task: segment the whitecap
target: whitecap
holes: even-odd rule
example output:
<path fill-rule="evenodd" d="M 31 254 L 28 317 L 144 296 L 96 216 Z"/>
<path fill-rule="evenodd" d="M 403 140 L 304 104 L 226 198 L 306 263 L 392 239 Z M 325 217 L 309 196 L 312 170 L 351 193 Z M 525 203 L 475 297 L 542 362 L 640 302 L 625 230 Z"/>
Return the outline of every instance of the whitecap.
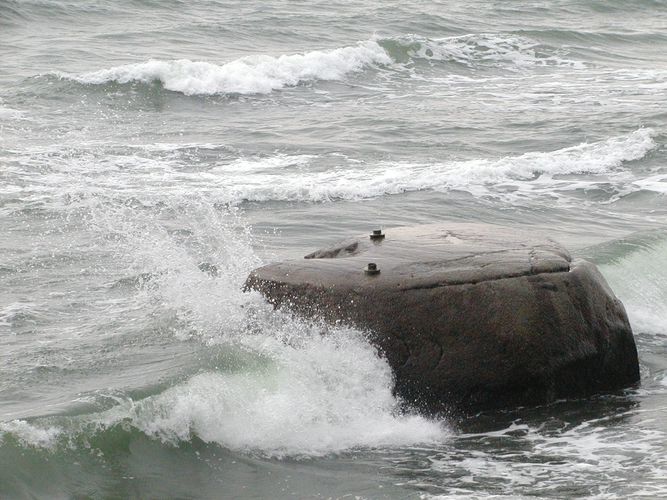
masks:
<path fill-rule="evenodd" d="M 24 420 L 14 420 L 6 422 L 0 422 L 0 438 L 3 438 L 5 434 L 10 434 L 24 446 L 30 446 L 49 449 L 54 447 L 57 443 L 58 439 L 62 432 L 62 429 L 52 426 L 43 427 L 38 425 L 34 425 Z"/>
<path fill-rule="evenodd" d="M 114 234 L 113 246 L 118 266 L 126 276 L 149 272 L 153 277 L 148 287 L 140 287 L 130 298 L 133 304 L 155 315 L 171 312 L 178 320 L 166 334 L 174 339 L 202 343 L 217 353 L 214 365 L 206 365 L 194 375 L 174 383 L 167 389 L 140 399 L 114 394 L 115 406 L 106 411 L 77 416 L 39 419 L 33 422 L 11 421 L 0 428 L 33 446 L 80 446 L 102 432 L 137 431 L 172 446 L 198 439 L 232 450 L 266 456 L 307 458 L 347 452 L 359 448 L 370 449 L 442 442 L 450 435 L 446 423 L 402 411 L 402 402 L 393 394 L 394 378 L 388 363 L 359 330 L 303 321 L 276 310 L 257 293 L 242 293 L 242 287 L 249 271 L 261 263 L 252 250 L 252 237 L 231 208 L 226 212 L 195 200 L 175 210 L 169 228 L 187 228 L 187 242 L 163 226 L 163 221 L 149 212 L 106 205 L 96 206 L 86 224 L 91 232 L 101 236 Z M 201 271 L 200 262 L 209 262 L 216 266 L 215 276 Z"/>
<path fill-rule="evenodd" d="M 372 67 L 391 66 L 400 70 L 405 58 L 412 60 L 426 59 L 432 61 L 453 62 L 472 67 L 483 65 L 500 66 L 510 69 L 533 66 L 566 66 L 574 68 L 585 68 L 584 62 L 569 59 L 559 50 L 544 46 L 526 37 L 504 34 L 483 33 L 431 39 L 416 35 L 406 35 L 389 38 L 376 37 L 348 46 L 327 50 L 315 50 L 297 54 L 247 56 L 221 64 L 205 61 L 152 59 L 144 62 L 122 65 L 80 74 L 53 72 L 56 76 L 89 85 L 99 85 L 113 82 L 124 84 L 134 82 L 145 83 L 160 82 L 165 89 L 189 95 L 243 94 L 266 94 L 273 91 L 307 82 L 343 80 L 347 75 Z"/>
<path fill-rule="evenodd" d="M 171 443 L 190 440 L 194 436 L 236 451 L 255 452 L 274 457 L 311 457 L 343 452 L 358 448 L 396 447 L 443 441 L 448 434 L 443 424 L 420 416 L 401 413 L 398 402 L 392 394 L 393 377 L 387 364 L 358 332 L 348 330 L 328 331 L 324 337 L 317 331 L 307 332 L 297 325 L 302 330 L 298 338 L 286 344 L 264 336 L 243 339 L 244 343 L 266 356 L 267 364 L 255 370 L 229 374 L 208 372 L 198 375 L 158 396 L 137 403 L 130 413 L 133 424 L 147 434 Z"/>
<path fill-rule="evenodd" d="M 585 143 L 549 152 L 531 152 L 518 156 L 510 156 L 497 159 L 482 159 L 433 163 L 391 162 L 353 164 L 325 170 L 298 168 L 286 169 L 297 165 L 303 168 L 313 157 L 281 157 L 279 162 L 275 159 L 247 161 L 220 166 L 202 175 L 211 183 L 218 183 L 221 195 L 231 201 L 326 201 L 340 199 L 354 200 L 424 190 L 448 191 L 463 190 L 477 196 L 497 196 L 512 199 L 522 196 L 539 196 L 545 193 L 552 193 L 555 188 L 566 191 L 595 186 L 596 180 L 558 180 L 559 175 L 585 174 L 605 176 L 600 182 L 608 182 L 610 177 L 624 182 L 637 180 L 636 189 L 650 189 L 652 185 L 633 178 L 633 173 L 620 167 L 626 162 L 641 159 L 656 146 L 651 129 L 640 129 L 627 135 L 590 143 Z M 233 176 L 234 172 L 240 165 L 244 166 L 242 176 Z M 502 190 L 500 186 L 512 186 L 514 190 Z M 274 164 L 282 168 L 274 170 L 270 167 Z"/>
<path fill-rule="evenodd" d="M 494 33 L 478 33 L 449 37 L 432 39 L 413 34 L 386 40 L 394 41 L 406 49 L 409 56 L 414 59 L 424 59 L 432 61 L 453 62 L 472 67 L 482 65 L 501 66 L 509 69 L 523 67 L 546 66 L 563 66 L 579 69 L 587 67 L 584 62 L 567 58 L 565 50 L 558 50 L 542 45 L 536 41 L 524 36 Z"/>
<path fill-rule="evenodd" d="M 25 112 L 20 110 L 0 106 L 0 120 L 10 121 L 19 120 L 24 120 L 26 117 Z"/>
<path fill-rule="evenodd" d="M 181 196 L 188 197 L 194 190 L 220 203 L 237 204 L 246 201 L 258 202 L 279 201 L 322 202 L 337 200 L 357 200 L 427 190 L 446 192 L 455 190 L 468 192 L 477 197 L 493 197 L 513 203 L 542 197 L 567 202 L 567 193 L 612 184 L 618 197 L 640 190 L 664 191 L 664 174 L 653 171 L 646 175 L 633 171 L 626 163 L 638 160 L 657 147 L 652 129 L 642 128 L 625 135 L 544 152 L 530 152 L 515 156 L 434 162 L 385 161 L 374 162 L 338 155 L 277 154 L 264 156 L 245 156 L 229 159 L 227 153 L 218 159 L 207 157 L 198 170 L 191 169 L 191 158 L 184 159 L 177 154 L 180 146 L 174 146 L 172 154 L 164 144 L 160 151 L 133 149 L 131 154 L 120 154 L 99 149 L 35 149 L 27 152 L 10 167 L 15 184 L 24 186 L 15 195 L 47 200 L 88 203 L 92 196 L 112 196 L 134 197 L 152 203 L 165 197 Z M 48 171 L 36 169 L 35 165 L 48 165 Z"/>
<path fill-rule="evenodd" d="M 85 84 L 102 84 L 110 82 L 125 83 L 135 82 L 150 83 L 158 80 L 166 89 L 188 95 L 209 95 L 233 93 L 238 94 L 263 94 L 286 87 L 317 80 L 340 80 L 349 74 L 377 64 L 390 64 L 391 60 L 385 51 L 375 41 L 369 40 L 351 46 L 322 51 L 318 50 L 301 54 L 283 55 L 276 57 L 265 55 L 248 56 L 220 65 L 208 62 L 183 59 L 174 61 L 156 60 L 119 66 L 78 75 L 63 73 L 57 73 L 60 77 L 70 79 Z"/>

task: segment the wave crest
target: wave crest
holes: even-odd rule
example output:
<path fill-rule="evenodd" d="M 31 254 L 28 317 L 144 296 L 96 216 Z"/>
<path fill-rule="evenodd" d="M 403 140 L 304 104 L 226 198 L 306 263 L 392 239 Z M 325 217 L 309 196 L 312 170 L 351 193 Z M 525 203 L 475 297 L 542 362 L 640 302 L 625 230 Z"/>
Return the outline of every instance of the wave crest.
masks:
<path fill-rule="evenodd" d="M 127 387 L 130 376 L 123 377 L 122 388 L 116 388 L 109 377 L 105 389 L 77 393 L 69 402 L 78 404 L 71 414 L 0 422 L 0 446 L 33 447 L 52 451 L 97 449 L 105 454 L 117 453 L 121 445 L 140 434 L 171 446 L 199 440 L 232 450 L 274 457 L 310 457 L 339 453 L 358 448 L 396 447 L 441 442 L 449 436 L 446 423 L 404 411 L 402 402 L 393 395 L 394 379 L 388 363 L 360 330 L 298 319 L 288 312 L 276 311 L 258 292 L 246 293 L 241 290 L 250 270 L 261 265 L 250 230 L 236 210 L 216 207 L 208 199 L 172 200 L 156 211 L 104 203 L 89 207 L 85 230 L 108 247 L 97 247 L 101 255 L 110 252 L 116 276 L 151 276 L 116 296 L 110 308 L 107 295 L 85 295 L 90 307 L 103 304 L 106 319 L 141 323 L 134 332 L 124 331 L 128 343 L 114 342 L 113 346 L 136 346 L 134 339 L 140 338 L 141 345 L 164 346 L 174 340 L 203 344 L 187 370 L 160 370 L 134 387 Z M 106 354 L 81 357 L 76 373 L 95 373 L 97 364 L 107 362 Z M 148 359 L 140 368 L 150 372 L 153 363 Z M 171 216 L 167 222 L 162 215 L 168 206 Z M 78 340 L 74 351 L 67 351 L 74 356 L 80 353 Z M 106 290 L 114 290 L 115 282 L 109 282 Z"/>
<path fill-rule="evenodd" d="M 157 394 L 138 400 L 128 397 L 97 394 L 99 398 L 113 399 L 117 404 L 106 411 L 76 416 L 0 422 L 0 441 L 9 438 L 22 446 L 49 450 L 98 448 L 104 454 L 117 452 L 116 435 L 137 432 L 173 446 L 199 439 L 231 450 L 276 458 L 306 458 L 341 453 L 358 448 L 396 447 L 439 443 L 451 434 L 444 422 L 401 411 L 400 402 L 392 394 L 393 378 L 390 368 L 360 332 L 344 328 L 329 329 L 282 317 L 264 304 L 257 309 L 261 331 L 255 334 L 238 332 L 234 343 L 223 337 L 209 340 L 210 349 L 220 349 L 219 368 L 199 373 Z"/>
<path fill-rule="evenodd" d="M 381 45 L 386 48 L 390 55 L 397 61 L 406 61 L 412 59 L 425 59 L 430 61 L 451 62 L 470 67 L 485 65 L 513 67 L 538 66 L 565 66 L 581 68 L 585 65 L 580 61 L 566 59 L 564 50 L 556 50 L 526 37 L 511 35 L 482 33 L 442 38 L 431 39 L 412 34 L 394 38 L 388 38 L 380 41 Z"/>
<path fill-rule="evenodd" d="M 261 55 L 244 57 L 221 65 L 205 62 L 183 59 L 174 61 L 152 60 L 142 63 L 124 65 L 79 75 L 56 73 L 60 77 L 76 81 L 83 84 L 102 84 L 113 82 L 124 84 L 134 82 L 148 83 L 160 82 L 165 89 L 189 95 L 243 94 L 263 94 L 286 87 L 317 80 L 342 80 L 346 75 L 376 64 L 390 64 L 391 60 L 383 48 L 374 41 L 369 40 L 350 46 L 327 51 L 313 51 L 302 54 L 275 56 Z"/>
<path fill-rule="evenodd" d="M 39 192 L 44 204 L 58 210 L 62 203 L 89 203 L 91 196 L 135 198 L 151 205 L 165 197 L 187 197 L 194 190 L 221 203 L 263 202 L 276 201 L 319 202 L 363 199 L 426 190 L 446 192 L 454 190 L 467 192 L 476 197 L 497 197 L 513 202 L 518 200 L 560 197 L 577 191 L 601 188 L 608 192 L 603 202 L 612 202 L 636 191 L 665 192 L 664 172 L 635 171 L 625 163 L 642 159 L 657 146 L 654 130 L 642 128 L 625 135 L 546 152 L 530 152 L 517 156 L 419 163 L 402 161 L 370 162 L 347 157 L 337 153 L 330 155 L 284 155 L 232 158 L 210 163 L 211 149 L 227 156 L 224 147 L 203 145 L 202 169 L 193 172 L 190 166 L 194 155 L 198 155 L 196 146 L 188 146 L 190 154 L 184 157 L 181 150 L 186 146 L 153 145 L 120 155 L 104 150 L 42 150 L 30 152 L 11 170 L 17 180 L 2 188 L 18 200 Z M 36 183 L 34 166 L 36 159 L 50 165 L 51 173 L 40 174 L 37 187 L 27 190 L 21 184 Z M 97 178 L 103 166 L 114 181 Z M 99 169 L 91 174 L 89 166 L 94 161 Z M 63 192 L 64 178 L 68 179 L 67 190 Z M 147 195 L 146 188 L 150 186 L 156 188 Z"/>
<path fill-rule="evenodd" d="M 338 199 L 360 199 L 425 190 L 447 191 L 454 190 L 466 191 L 476 196 L 496 196 L 513 197 L 534 194 L 552 193 L 555 188 L 568 191 L 596 185 L 597 180 L 558 179 L 557 176 L 578 174 L 605 175 L 610 178 L 617 177 L 625 190 L 632 189 L 633 175 L 625 169 L 618 169 L 625 162 L 641 159 L 656 146 L 651 129 L 640 129 L 630 134 L 592 143 L 585 143 L 549 152 L 530 152 L 519 156 L 496 159 L 482 159 L 436 163 L 387 162 L 373 165 L 357 165 L 323 171 L 298 169 L 298 175 L 286 175 L 285 168 L 299 164 L 301 158 L 289 157 L 283 159 L 282 168 L 275 173 L 264 167 L 266 162 L 261 160 L 250 164 L 242 160 L 209 172 L 211 182 L 234 174 L 242 163 L 244 175 L 235 177 L 228 196 L 235 201 L 326 201 Z M 639 179 L 637 189 L 646 188 Z M 502 186 L 512 186 L 514 190 L 506 191 Z"/>
<path fill-rule="evenodd" d="M 376 66 L 392 66 L 399 71 L 404 63 L 424 60 L 458 64 L 472 68 L 480 66 L 504 67 L 511 70 L 528 66 L 558 66 L 583 67 L 584 63 L 564 58 L 564 50 L 558 50 L 525 37 L 501 34 L 472 34 L 447 38 L 431 39 L 412 34 L 395 37 L 383 38 L 379 37 L 359 42 L 355 45 L 326 50 L 318 50 L 282 56 L 257 55 L 244 57 L 220 65 L 209 62 L 184 59 L 170 61 L 152 59 L 145 62 L 123 65 L 77 75 L 55 71 L 55 76 L 88 85 L 100 85 L 113 82 L 123 84 L 135 82 L 148 84 L 159 81 L 165 89 L 187 95 L 247 94 L 264 94 L 287 87 L 314 81 L 338 81 L 353 73 Z"/>
<path fill-rule="evenodd" d="M 637 233 L 626 238 L 603 245 L 592 254 L 603 261 L 599 267 L 615 292 L 625 305 L 632 325 L 636 332 L 657 336 L 654 341 L 662 343 L 667 332 L 667 233 L 663 231 L 651 233 Z"/>

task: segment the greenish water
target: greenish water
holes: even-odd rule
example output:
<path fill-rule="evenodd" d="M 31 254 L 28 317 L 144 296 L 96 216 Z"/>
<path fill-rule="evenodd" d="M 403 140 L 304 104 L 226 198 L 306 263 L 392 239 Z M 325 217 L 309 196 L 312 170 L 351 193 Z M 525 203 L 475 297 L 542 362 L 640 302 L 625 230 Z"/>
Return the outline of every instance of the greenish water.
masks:
<path fill-rule="evenodd" d="M 655 498 L 667 496 L 667 166 L 665 97 L 667 88 L 667 5 L 664 1 L 506 2 L 229 2 L 126 0 L 0 0 L 0 467 L 0 498 L 442 498 L 531 497 Z M 541 407 L 438 420 L 404 412 L 392 394 L 392 372 L 359 331 L 302 322 L 272 311 L 259 296 L 239 291 L 249 271 L 262 263 L 302 255 L 338 239 L 376 227 L 445 221 L 476 221 L 547 230 L 581 257 L 595 261 L 627 308 L 636 335 L 642 371 L 640 387 Z"/>

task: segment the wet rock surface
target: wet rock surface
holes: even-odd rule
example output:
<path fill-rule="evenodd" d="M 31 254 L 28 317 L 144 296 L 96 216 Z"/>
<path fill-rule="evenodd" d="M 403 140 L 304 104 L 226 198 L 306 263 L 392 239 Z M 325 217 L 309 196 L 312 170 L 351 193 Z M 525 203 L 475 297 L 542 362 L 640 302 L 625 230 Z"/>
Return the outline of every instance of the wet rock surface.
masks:
<path fill-rule="evenodd" d="M 349 324 L 369 332 L 369 337 L 387 359 L 396 377 L 396 391 L 406 403 L 434 413 L 454 409 L 468 411 L 501 407 L 547 403 L 559 398 L 586 396 L 596 392 L 626 387 L 640 380 L 635 344 L 625 310 L 593 264 L 574 260 L 561 245 L 549 239 L 499 226 L 449 223 L 444 224 L 388 229 L 384 239 L 371 240 L 367 234 L 309 254 L 304 259 L 273 264 L 255 270 L 248 278 L 246 288 L 258 290 L 277 307 L 287 307 L 301 315 Z M 363 271 L 373 262 L 381 272 L 373 274 Z"/>

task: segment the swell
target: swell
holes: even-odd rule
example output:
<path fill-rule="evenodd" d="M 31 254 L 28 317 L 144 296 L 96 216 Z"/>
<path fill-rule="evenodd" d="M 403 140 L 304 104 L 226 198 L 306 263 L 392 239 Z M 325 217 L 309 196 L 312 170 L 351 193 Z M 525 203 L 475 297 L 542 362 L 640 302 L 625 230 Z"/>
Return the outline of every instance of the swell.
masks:
<path fill-rule="evenodd" d="M 472 34 L 462 36 L 434 39 L 413 35 L 365 40 L 352 45 L 328 50 L 318 50 L 275 57 L 266 55 L 247 56 L 221 64 L 205 61 L 156 59 L 78 74 L 57 71 L 46 75 L 88 86 L 101 86 L 109 84 L 135 84 L 144 85 L 157 83 L 167 90 L 187 95 L 264 94 L 284 88 L 317 81 L 343 81 L 352 74 L 371 69 L 403 71 L 406 64 L 434 63 L 447 64 L 470 69 L 481 68 L 502 68 L 512 71 L 528 67 L 565 66 L 575 68 L 585 68 L 584 62 L 569 59 L 565 50 L 543 44 L 524 36 L 505 34 Z"/>
<path fill-rule="evenodd" d="M 549 46 L 568 47 L 568 57 L 597 67 L 606 66 L 619 68 L 634 67 L 646 68 L 646 62 L 652 63 L 649 67 L 656 67 L 658 61 L 665 61 L 664 54 L 655 48 L 667 43 L 667 35 L 662 30 L 643 26 L 641 31 L 634 32 L 620 31 L 549 29 L 536 30 L 530 29 L 517 32 L 518 35 L 540 40 Z"/>
<path fill-rule="evenodd" d="M 280 155 L 260 157 L 230 157 L 228 149 L 211 146 L 185 148 L 191 154 L 184 155 L 181 146 L 134 148 L 125 152 L 100 150 L 59 150 L 28 151 L 25 158 L 14 158 L 5 186 L 0 192 L 12 197 L 4 202 L 5 211 L 15 206 L 23 210 L 26 204 L 38 197 L 40 207 L 56 210 L 86 207 L 95 200 L 151 206 L 166 198 L 185 196 L 194 191 L 209 196 L 218 203 L 267 202 L 278 201 L 321 202 L 364 199 L 427 190 L 444 192 L 465 191 L 476 197 L 494 197 L 510 202 L 542 198 L 553 199 L 589 193 L 596 202 L 610 203 L 637 192 L 664 194 L 667 172 L 633 168 L 634 163 L 650 155 L 658 146 L 655 130 L 642 128 L 625 135 L 544 152 L 530 152 L 515 156 L 422 163 L 387 161 L 374 162 L 358 160 L 341 155 Z M 35 172 L 33 165 L 42 163 L 49 164 L 49 169 Z M 100 165 L 97 171 L 90 172 L 89 164 Z M 99 177 L 102 167 L 108 176 Z M 192 171 L 193 160 L 200 168 Z M 229 157 L 220 163 L 220 155 Z"/>
<path fill-rule="evenodd" d="M 654 340 L 662 345 L 667 334 L 667 231 L 658 231 L 637 233 L 590 249 L 586 252 L 588 256 L 600 264 L 600 268 L 614 291 L 625 305 L 635 333 L 654 335 Z"/>
<path fill-rule="evenodd" d="M 3 15 L 8 12 L 17 22 L 29 19 L 39 20 L 48 22 L 56 18 L 64 20 L 71 20 L 71 16 L 85 16 L 89 15 L 100 16 L 112 14 L 128 14 L 128 7 L 132 7 L 132 3 L 136 6 L 139 2 L 117 2 L 111 3 L 107 2 L 60 0 L 0 0 L 0 11 Z M 170 7 L 174 7 L 176 3 L 172 1 Z M 154 6 L 159 6 L 160 2 L 156 2 Z"/>
<path fill-rule="evenodd" d="M 358 72 L 373 65 L 390 64 L 391 60 L 383 49 L 374 41 L 365 41 L 356 45 L 325 51 L 314 51 L 298 54 L 275 57 L 263 55 L 245 57 L 220 65 L 207 62 L 183 59 L 174 61 L 150 60 L 146 62 L 120 66 L 79 75 L 56 73 L 60 78 L 68 79 L 86 85 L 101 85 L 112 82 L 123 84 L 138 83 L 149 84 L 157 81 L 167 90 L 191 95 L 242 94 L 263 94 L 286 87 L 314 81 L 340 80 L 350 73 Z"/>
<path fill-rule="evenodd" d="M 59 319 L 59 332 L 91 320 L 85 332 L 66 343 L 61 337 L 59 346 L 76 370 L 68 370 L 54 358 L 52 345 L 47 356 L 38 358 L 39 367 L 30 358 L 36 346 L 29 344 L 13 351 L 24 373 L 20 377 L 6 376 L 4 381 L 10 391 L 50 393 L 54 375 L 59 375 L 57 393 L 64 395 L 69 406 L 57 416 L 47 417 L 51 408 L 45 403 L 39 417 L 0 422 L 0 461 L 8 449 L 38 450 L 40 459 L 72 450 L 111 456 L 125 451 L 122 443 L 139 435 L 168 448 L 202 442 L 237 452 L 280 458 L 291 457 L 303 458 L 342 453 L 355 448 L 390 447 L 440 441 L 448 434 L 441 422 L 402 412 L 401 403 L 393 394 L 393 377 L 389 366 L 360 331 L 302 321 L 276 311 L 257 294 L 240 291 L 249 271 L 261 263 L 253 250 L 251 235 L 232 209 L 223 211 L 189 193 L 188 209 L 172 197 L 154 212 L 104 205 L 92 207 L 85 228 L 101 246 L 95 256 L 102 268 L 85 278 L 88 283 L 109 279 L 106 268 L 121 276 L 151 276 L 133 286 L 117 286 L 113 280 L 96 292 L 68 284 L 88 310 L 102 307 L 105 312 L 89 317 L 80 309 L 75 317 Z M 146 356 L 142 347 L 154 345 L 173 353 L 193 342 L 207 352 L 206 356 L 178 356 L 178 362 L 172 359 L 156 387 L 155 357 Z M 111 377 L 97 378 L 106 368 L 120 368 L 128 377 L 119 388 Z M 118 342 L 106 344 L 93 331 L 110 325 Z M 5 311 L 8 321 L 15 321 L 28 306 Z M 147 384 L 137 380 L 141 369 L 151 373 Z M 77 389 L 81 380 L 96 382 L 84 392 Z M 0 486 L 11 473 L 0 467 Z M 88 343 L 96 348 L 91 352 L 81 346 Z M 187 369 L 177 367 L 186 357 Z M 36 371 L 29 381 L 24 374 Z M 43 397 L 30 408 L 37 408 Z"/>
<path fill-rule="evenodd" d="M 583 62 L 569 59 L 566 50 L 542 43 L 537 39 L 520 34 L 502 33 L 479 33 L 443 38 L 428 38 L 413 34 L 379 40 L 379 42 L 396 61 L 423 60 L 455 63 L 470 68 L 477 68 L 486 66 L 501 67 L 512 70 L 523 67 L 546 66 L 562 66 L 584 68 Z"/>
<path fill-rule="evenodd" d="M 28 17 L 21 9 L 19 4 L 11 0 L 0 0 L 0 25 L 11 26 L 14 24 L 18 24 L 25 21 Z"/>
<path fill-rule="evenodd" d="M 332 351 L 329 347 L 318 353 L 327 340 L 316 340 L 317 346 L 305 344 L 293 352 L 295 364 L 283 367 L 271 364 L 256 372 L 246 371 L 230 374 L 215 372 L 201 373 L 156 395 L 137 400 L 116 397 L 116 406 L 104 412 L 68 417 L 51 417 L 0 422 L 0 448 L 4 448 L 9 442 L 24 449 L 39 448 L 51 453 L 77 448 L 84 450 L 92 446 L 104 454 L 118 454 L 120 446 L 116 441 L 138 432 L 169 447 L 198 440 L 238 452 L 277 458 L 309 458 L 341 453 L 356 448 L 398 447 L 442 441 L 447 434 L 444 425 L 417 415 L 401 414 L 387 381 L 389 368 L 367 363 L 366 356 L 357 350 L 352 337 Z M 319 366 L 305 359 L 308 354 L 318 356 Z M 321 356 L 335 356 L 330 362 Z M 329 365 L 334 361 L 339 364 L 335 368 Z"/>
<path fill-rule="evenodd" d="M 253 305 L 254 297 L 249 297 L 243 307 L 254 311 L 250 323 L 238 331 L 216 332 L 210 318 L 196 316 L 202 337 L 213 337 L 209 349 L 222 352 L 216 365 L 152 395 L 137 399 L 120 393 L 107 395 L 101 389 L 88 396 L 97 402 L 87 406 L 103 406 L 113 399 L 114 405 L 106 411 L 72 416 L 47 417 L 0 422 L 0 457 L 12 448 L 44 451 L 43 455 L 90 451 L 111 457 L 124 451 L 127 442 L 139 434 L 171 448 L 196 442 L 210 443 L 232 451 L 276 458 L 308 458 L 340 453 L 357 448 L 395 447 L 443 441 L 447 433 L 442 423 L 411 414 L 402 414 L 399 401 L 392 395 L 393 379 L 389 367 L 359 332 L 343 329 L 333 329 L 297 322 L 290 318 L 277 316 L 266 304 Z M 188 295 L 169 297 L 181 308 L 187 308 Z M 242 309 L 225 305 L 226 313 L 238 316 L 246 313 Z M 203 301 L 215 307 L 213 299 Z"/>

